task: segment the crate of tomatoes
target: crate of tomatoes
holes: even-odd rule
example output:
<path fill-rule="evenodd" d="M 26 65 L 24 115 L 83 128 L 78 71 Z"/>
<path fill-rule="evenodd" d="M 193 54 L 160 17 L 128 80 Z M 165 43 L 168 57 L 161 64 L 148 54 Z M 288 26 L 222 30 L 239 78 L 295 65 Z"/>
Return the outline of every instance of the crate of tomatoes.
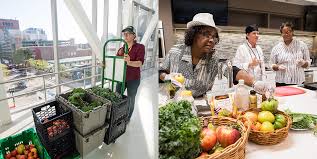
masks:
<path fill-rule="evenodd" d="M 31 128 L 26 130 L 19 134 L 14 135 L 0 140 L 0 159 L 25 159 L 29 158 L 38 159 L 51 159 L 46 150 L 42 145 L 34 129 L 35 128 Z"/>

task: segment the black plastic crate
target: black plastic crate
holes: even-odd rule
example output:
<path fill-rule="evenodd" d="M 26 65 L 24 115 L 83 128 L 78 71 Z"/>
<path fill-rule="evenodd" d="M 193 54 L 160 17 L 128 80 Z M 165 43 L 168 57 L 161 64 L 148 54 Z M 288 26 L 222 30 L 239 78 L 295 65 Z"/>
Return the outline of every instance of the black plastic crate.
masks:
<path fill-rule="evenodd" d="M 123 98 L 120 102 L 116 103 L 111 103 L 110 109 L 110 113 L 106 121 L 110 124 L 110 126 L 115 123 L 117 123 L 122 120 L 127 118 L 129 113 L 128 105 L 127 96 L 123 96 Z"/>
<path fill-rule="evenodd" d="M 114 124 L 110 127 L 107 130 L 105 135 L 104 142 L 108 145 L 115 142 L 115 140 L 123 134 L 125 133 L 126 129 L 126 119 L 124 119 L 119 122 Z"/>
<path fill-rule="evenodd" d="M 63 158 L 63 157 L 73 153 L 76 152 L 75 138 L 73 130 L 68 133 L 64 134 L 64 136 L 61 136 L 57 139 L 53 141 L 47 141 L 40 135 L 38 135 L 40 139 L 42 144 L 46 149 L 49 155 L 52 159 L 59 159 Z"/>
<path fill-rule="evenodd" d="M 32 109 L 32 113 L 37 133 L 46 141 L 50 141 L 51 142 L 58 139 L 60 137 L 72 131 L 73 127 L 73 120 L 72 113 L 67 107 L 60 103 L 56 101 L 51 102 Z"/>
<path fill-rule="evenodd" d="M 110 124 L 110 126 L 113 124 L 118 122 L 128 117 L 129 111 L 128 105 L 128 101 L 127 96 L 123 95 L 122 94 L 122 99 L 118 102 L 114 102 L 109 99 L 106 98 L 98 95 L 99 94 L 95 94 L 92 90 L 92 88 L 88 89 L 87 90 L 87 91 L 105 100 L 107 100 L 111 102 L 111 104 L 108 110 L 106 122 Z M 106 90 L 104 91 L 112 91 L 110 90 L 104 89 Z M 99 88 L 102 89 L 104 88 Z"/>

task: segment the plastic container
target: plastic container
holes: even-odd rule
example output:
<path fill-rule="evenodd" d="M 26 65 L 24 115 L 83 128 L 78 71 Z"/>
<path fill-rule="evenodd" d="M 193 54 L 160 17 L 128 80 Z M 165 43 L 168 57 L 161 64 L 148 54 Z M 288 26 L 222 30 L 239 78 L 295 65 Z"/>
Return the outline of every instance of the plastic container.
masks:
<path fill-rule="evenodd" d="M 114 124 L 110 127 L 109 128 L 106 133 L 104 140 L 104 142 L 108 145 L 115 142 L 115 140 L 123 134 L 125 133 L 126 129 L 126 120 L 123 120 L 119 122 Z"/>
<path fill-rule="evenodd" d="M 85 156 L 101 145 L 102 145 L 105 136 L 106 130 L 110 126 L 107 124 L 103 126 L 88 134 L 89 135 L 82 136 L 79 132 L 75 130 L 74 133 L 75 131 L 76 148 L 82 157 Z"/>
<path fill-rule="evenodd" d="M 106 100 L 91 93 L 87 91 L 86 92 L 86 101 L 91 102 L 96 100 L 100 101 L 104 104 L 100 106 L 99 106 L 92 110 L 88 112 L 84 112 L 76 107 L 67 100 L 71 93 L 71 92 L 65 94 L 61 94 L 61 95 L 57 97 L 57 100 L 65 105 L 71 109 L 73 116 L 73 121 L 75 129 L 83 136 L 84 136 L 97 129 L 101 127 L 105 124 L 106 116 L 107 118 L 108 109 L 111 105 L 110 101 Z"/>
<path fill-rule="evenodd" d="M 110 119 L 109 124 L 111 125 L 120 121 L 127 118 L 128 116 L 129 110 L 128 105 L 127 96 L 123 96 L 122 102 L 121 100 L 119 103 L 112 103 L 110 107 L 110 118 L 107 119 Z"/>
<path fill-rule="evenodd" d="M 37 133 L 45 140 L 43 141 L 53 141 L 66 134 L 71 132 L 73 128 L 73 123 L 72 112 L 67 107 L 56 101 L 54 101 L 37 107 L 32 109 L 32 113 Z"/>
<path fill-rule="evenodd" d="M 239 80 L 239 82 L 235 91 L 234 101 L 234 105 L 236 106 L 239 111 L 244 111 L 248 110 L 249 104 L 249 92 L 248 88 L 244 85 L 244 80 Z"/>
<path fill-rule="evenodd" d="M 107 117 L 106 122 L 110 124 L 110 126 L 111 128 L 111 124 L 117 123 L 118 122 L 128 117 L 129 109 L 127 103 L 127 96 L 123 95 L 122 96 L 122 100 L 121 98 L 120 102 L 114 102 L 109 99 L 103 97 L 96 94 L 91 89 L 86 90 L 97 96 L 104 99 L 105 100 L 109 100 L 111 103 L 108 110 L 110 113 L 107 114 Z M 100 89 L 104 89 L 105 88 L 98 88 Z M 106 90 L 106 88 L 105 91 L 109 91 L 110 90 Z"/>
<path fill-rule="evenodd" d="M 22 132 L 22 133 L 11 136 L 8 137 L 0 140 L 0 159 L 5 159 L 5 155 L 14 149 L 20 144 L 34 144 L 37 150 L 39 158 L 44 159 L 51 159 L 46 150 L 42 145 L 36 133 L 34 128 L 30 128 Z"/>

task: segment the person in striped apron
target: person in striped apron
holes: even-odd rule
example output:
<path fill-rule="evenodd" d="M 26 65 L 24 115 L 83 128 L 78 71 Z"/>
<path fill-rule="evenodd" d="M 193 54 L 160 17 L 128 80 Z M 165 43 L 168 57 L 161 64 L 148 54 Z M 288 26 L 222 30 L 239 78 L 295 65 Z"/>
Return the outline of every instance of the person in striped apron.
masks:
<path fill-rule="evenodd" d="M 280 27 L 280 32 L 283 40 L 273 47 L 270 58 L 272 64 L 272 68 L 276 73 L 275 81 L 277 87 L 280 86 L 299 84 L 302 84 L 305 80 L 304 69 L 309 68 L 311 62 L 310 59 L 309 51 L 307 46 L 304 42 L 297 39 L 293 37 L 294 35 L 294 25 L 289 22 L 285 22 Z"/>

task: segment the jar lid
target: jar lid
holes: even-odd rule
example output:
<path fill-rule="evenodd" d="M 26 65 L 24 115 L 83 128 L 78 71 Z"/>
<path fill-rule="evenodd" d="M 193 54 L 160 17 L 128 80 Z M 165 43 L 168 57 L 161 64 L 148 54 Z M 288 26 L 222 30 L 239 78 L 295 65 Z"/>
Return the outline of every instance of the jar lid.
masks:
<path fill-rule="evenodd" d="M 256 91 L 254 90 L 250 90 L 250 94 L 255 95 L 256 93 Z"/>

